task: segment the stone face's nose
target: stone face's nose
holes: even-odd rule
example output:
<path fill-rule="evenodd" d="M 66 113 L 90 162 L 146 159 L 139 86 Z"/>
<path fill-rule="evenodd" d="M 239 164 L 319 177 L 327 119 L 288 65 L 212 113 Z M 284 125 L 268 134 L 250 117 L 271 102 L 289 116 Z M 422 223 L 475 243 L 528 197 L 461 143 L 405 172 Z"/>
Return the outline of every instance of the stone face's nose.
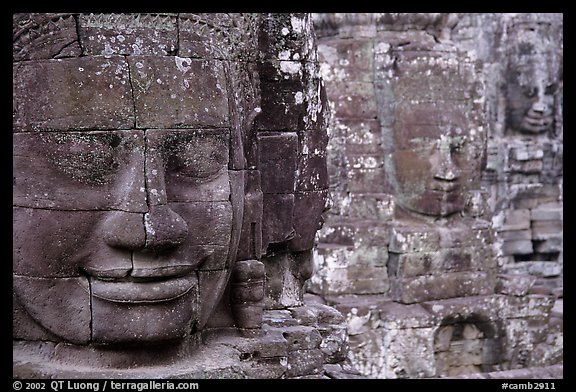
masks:
<path fill-rule="evenodd" d="M 439 148 L 438 155 L 438 161 L 436 165 L 434 165 L 434 178 L 439 180 L 448 181 L 456 181 L 460 176 L 460 170 L 453 160 L 452 155 L 449 148 Z"/>
<path fill-rule="evenodd" d="M 175 247 L 183 243 L 187 237 L 188 233 L 188 226 L 186 222 L 182 217 L 172 210 L 166 205 L 152 205 L 149 212 L 144 215 L 145 237 L 145 247 L 157 250 L 165 249 Z"/>
<path fill-rule="evenodd" d="M 103 225 L 103 234 L 105 243 L 111 247 L 132 250 L 140 249 L 145 246 L 146 238 L 143 221 L 143 214 L 123 211 L 111 211 Z"/>
<path fill-rule="evenodd" d="M 547 110 L 547 105 L 544 103 L 540 101 L 538 101 L 534 103 L 531 108 L 533 112 L 539 113 L 542 114 L 546 112 Z"/>

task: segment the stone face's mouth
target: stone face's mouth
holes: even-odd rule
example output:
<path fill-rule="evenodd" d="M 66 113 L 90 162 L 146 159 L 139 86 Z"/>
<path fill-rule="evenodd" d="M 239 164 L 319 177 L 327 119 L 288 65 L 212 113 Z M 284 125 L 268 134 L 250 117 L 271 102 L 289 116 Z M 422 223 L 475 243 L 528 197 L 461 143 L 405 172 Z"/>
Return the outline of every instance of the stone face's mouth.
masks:
<path fill-rule="evenodd" d="M 531 110 L 529 110 L 523 118 L 521 125 L 522 129 L 528 131 L 535 133 L 544 131 L 550 128 L 553 122 L 553 118 L 551 115 L 547 115 Z"/>
<path fill-rule="evenodd" d="M 451 193 L 455 192 L 459 190 L 460 186 L 459 184 L 455 182 L 451 182 L 435 181 L 433 185 L 430 190 L 434 192 L 445 193 Z"/>
<path fill-rule="evenodd" d="M 89 277 L 89 287 L 84 287 L 91 295 L 97 298 L 111 302 L 140 304 L 145 303 L 155 303 L 169 301 L 185 295 L 197 282 L 197 277 L 193 274 L 189 274 L 185 276 L 152 276 L 149 275 L 145 277 L 135 277 L 131 275 L 123 278 L 103 278 L 92 276 Z"/>

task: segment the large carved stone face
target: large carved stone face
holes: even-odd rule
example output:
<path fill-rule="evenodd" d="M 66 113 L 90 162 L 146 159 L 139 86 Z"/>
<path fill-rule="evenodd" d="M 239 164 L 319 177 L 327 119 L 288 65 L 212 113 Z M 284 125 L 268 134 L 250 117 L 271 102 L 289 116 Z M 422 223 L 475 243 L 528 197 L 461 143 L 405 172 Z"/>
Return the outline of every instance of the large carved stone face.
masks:
<path fill-rule="evenodd" d="M 195 331 L 206 322 L 223 293 L 238 244 L 244 189 L 242 172 L 229 169 L 232 120 L 223 62 L 170 56 L 107 55 L 38 60 L 19 63 L 14 65 L 14 239 L 13 272 L 15 300 L 20 311 L 16 335 L 84 344 L 89 343 L 152 342 L 180 338 Z"/>
<path fill-rule="evenodd" d="M 542 133 L 551 129 L 554 121 L 554 105 L 558 84 L 547 65 L 545 56 L 519 56 L 524 58 L 522 63 L 519 57 L 510 67 L 507 74 L 506 86 L 507 124 L 509 128 L 521 133 L 534 134 Z"/>
<path fill-rule="evenodd" d="M 399 112 L 398 125 L 405 124 L 394 132 L 395 140 L 395 149 L 391 154 L 395 187 L 397 202 L 409 210 L 426 215 L 445 216 L 463 210 L 469 177 L 469 171 L 467 167 L 467 157 L 468 131 L 462 127 L 447 125 L 419 125 L 413 120 L 423 114 L 415 108 Z"/>

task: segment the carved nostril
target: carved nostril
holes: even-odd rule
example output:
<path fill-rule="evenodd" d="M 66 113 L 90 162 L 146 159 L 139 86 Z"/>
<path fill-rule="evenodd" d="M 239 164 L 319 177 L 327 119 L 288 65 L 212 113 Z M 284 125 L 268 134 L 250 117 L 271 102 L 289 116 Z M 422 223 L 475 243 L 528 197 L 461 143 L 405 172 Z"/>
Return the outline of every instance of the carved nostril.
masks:
<path fill-rule="evenodd" d="M 154 206 L 150 206 L 150 211 L 144 215 L 144 223 L 146 234 L 146 238 L 145 242 L 147 248 L 162 249 L 178 246 L 184 242 L 188 235 L 188 227 L 184 219 L 166 205 L 158 205 Z"/>
<path fill-rule="evenodd" d="M 460 170 L 454 162 L 450 153 L 446 152 L 441 154 L 441 160 L 434 172 L 434 178 L 437 179 L 447 181 L 453 181 L 457 180 L 460 176 Z"/>
<path fill-rule="evenodd" d="M 103 224 L 103 235 L 105 243 L 111 247 L 128 249 L 132 250 L 144 247 L 146 237 L 144 227 L 142 221 L 144 214 L 140 213 L 121 211 L 111 211 Z"/>
<path fill-rule="evenodd" d="M 540 102 L 537 102 L 532 105 L 532 111 L 538 113 L 544 113 L 546 110 L 546 105 Z"/>

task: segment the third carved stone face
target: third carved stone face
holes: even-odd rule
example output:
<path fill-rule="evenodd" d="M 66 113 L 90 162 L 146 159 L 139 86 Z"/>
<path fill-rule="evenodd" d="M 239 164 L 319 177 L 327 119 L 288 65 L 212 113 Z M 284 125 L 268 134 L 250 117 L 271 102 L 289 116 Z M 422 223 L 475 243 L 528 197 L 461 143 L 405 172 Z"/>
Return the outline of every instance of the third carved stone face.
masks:
<path fill-rule="evenodd" d="M 547 68 L 545 56 L 525 56 L 524 62 L 513 64 L 509 70 L 506 87 L 507 121 L 508 127 L 521 133 L 534 134 L 542 133 L 551 129 L 554 121 L 554 102 L 558 84 Z"/>

